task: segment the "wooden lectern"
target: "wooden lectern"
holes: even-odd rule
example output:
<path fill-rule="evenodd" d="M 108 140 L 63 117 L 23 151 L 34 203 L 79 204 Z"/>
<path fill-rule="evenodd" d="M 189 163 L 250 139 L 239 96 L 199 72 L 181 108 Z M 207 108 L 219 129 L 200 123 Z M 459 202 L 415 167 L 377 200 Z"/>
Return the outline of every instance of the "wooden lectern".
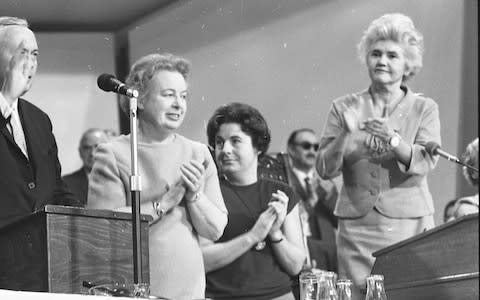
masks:
<path fill-rule="evenodd" d="M 418 235 L 373 253 L 376 258 L 371 274 L 383 274 L 386 292 L 388 300 L 445 300 L 468 299 L 479 299 L 479 218 L 478 214 L 468 215 L 437 227 Z"/>
<path fill-rule="evenodd" d="M 0 289 L 5 289 L 29 291 L 41 291 L 59 293 L 86 293 L 87 289 L 82 286 L 82 281 L 89 281 L 95 284 L 116 282 L 123 283 L 133 283 L 133 262 L 132 229 L 131 213 L 128 213 L 49 205 L 40 210 L 0 229 Z M 149 267 L 148 236 L 150 216 L 141 216 L 142 272 L 144 282 L 149 282 Z"/>

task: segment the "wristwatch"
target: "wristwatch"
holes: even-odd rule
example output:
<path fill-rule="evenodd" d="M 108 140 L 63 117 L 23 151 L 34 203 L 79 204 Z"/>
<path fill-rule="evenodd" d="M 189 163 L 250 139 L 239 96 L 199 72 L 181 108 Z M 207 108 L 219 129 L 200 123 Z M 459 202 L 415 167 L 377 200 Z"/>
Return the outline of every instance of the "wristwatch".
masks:
<path fill-rule="evenodd" d="M 399 146 L 401 139 L 402 139 L 400 135 L 396 132 L 395 132 L 391 138 L 389 140 L 389 144 L 393 149 Z"/>

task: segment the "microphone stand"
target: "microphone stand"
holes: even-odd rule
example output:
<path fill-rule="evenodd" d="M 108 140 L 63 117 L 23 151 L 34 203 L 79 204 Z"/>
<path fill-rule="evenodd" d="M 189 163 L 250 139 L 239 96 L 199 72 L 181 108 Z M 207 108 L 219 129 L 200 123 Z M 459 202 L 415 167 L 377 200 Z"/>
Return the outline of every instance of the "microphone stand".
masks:
<path fill-rule="evenodd" d="M 467 164 L 463 162 L 456 157 L 446 156 L 441 156 L 443 157 L 447 159 L 447 160 L 458 164 L 469 169 L 478 173 L 479 172 L 478 168 L 475 167 Z"/>
<path fill-rule="evenodd" d="M 142 263 L 141 240 L 140 206 L 141 177 L 138 173 L 137 146 L 137 102 L 138 92 L 134 90 L 132 97 L 129 97 L 129 107 L 130 129 L 131 159 L 131 168 L 130 187 L 132 207 L 132 227 L 133 249 L 134 284 L 142 283 Z"/>

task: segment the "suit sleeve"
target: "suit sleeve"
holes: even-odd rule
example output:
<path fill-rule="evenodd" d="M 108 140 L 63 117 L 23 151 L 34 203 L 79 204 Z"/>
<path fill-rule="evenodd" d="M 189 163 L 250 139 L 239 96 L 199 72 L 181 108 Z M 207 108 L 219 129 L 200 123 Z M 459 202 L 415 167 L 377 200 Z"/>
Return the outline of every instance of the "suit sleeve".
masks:
<path fill-rule="evenodd" d="M 316 166 L 319 174 L 323 179 L 328 179 L 336 177 L 341 174 L 343 165 L 343 156 L 337 156 L 327 155 L 328 151 L 327 151 L 332 145 L 335 139 L 344 131 L 343 118 L 341 117 L 341 113 L 338 109 L 336 103 L 338 101 L 334 101 L 331 107 L 324 127 L 322 136 L 320 140 L 320 144 L 319 153 Z"/>
<path fill-rule="evenodd" d="M 48 116 L 45 115 L 47 119 L 49 128 L 49 132 L 51 137 L 51 150 L 54 161 L 53 160 L 54 167 L 55 187 L 53 195 L 53 204 L 60 205 L 75 205 L 79 202 L 77 200 L 64 181 L 61 176 L 61 165 L 58 158 L 58 149 L 55 138 L 52 131 L 52 124 Z"/>
<path fill-rule="evenodd" d="M 409 168 L 400 162 L 398 162 L 399 169 L 404 173 L 418 175 L 425 175 L 435 167 L 439 157 L 432 157 L 425 149 L 424 145 L 428 142 L 434 142 L 441 145 L 440 124 L 438 105 L 431 99 L 426 106 L 425 110 L 420 115 L 420 123 L 419 128 L 415 136 L 414 142 L 412 146 L 412 154 Z"/>

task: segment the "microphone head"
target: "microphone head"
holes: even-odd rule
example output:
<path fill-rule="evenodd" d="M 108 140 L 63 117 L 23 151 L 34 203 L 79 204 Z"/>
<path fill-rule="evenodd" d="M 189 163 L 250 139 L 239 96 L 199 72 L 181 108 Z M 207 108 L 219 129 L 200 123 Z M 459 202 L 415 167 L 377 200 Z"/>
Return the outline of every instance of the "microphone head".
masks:
<path fill-rule="evenodd" d="M 104 73 L 105 74 L 101 74 L 97 79 L 97 84 L 99 88 L 107 92 L 114 91 L 115 91 L 116 85 L 115 86 L 114 80 L 116 80 L 115 76 L 110 74 Z"/>
<path fill-rule="evenodd" d="M 427 153 L 428 153 L 432 156 L 437 155 L 437 150 L 440 149 L 440 145 L 434 142 L 427 142 L 425 145 L 425 149 Z"/>

